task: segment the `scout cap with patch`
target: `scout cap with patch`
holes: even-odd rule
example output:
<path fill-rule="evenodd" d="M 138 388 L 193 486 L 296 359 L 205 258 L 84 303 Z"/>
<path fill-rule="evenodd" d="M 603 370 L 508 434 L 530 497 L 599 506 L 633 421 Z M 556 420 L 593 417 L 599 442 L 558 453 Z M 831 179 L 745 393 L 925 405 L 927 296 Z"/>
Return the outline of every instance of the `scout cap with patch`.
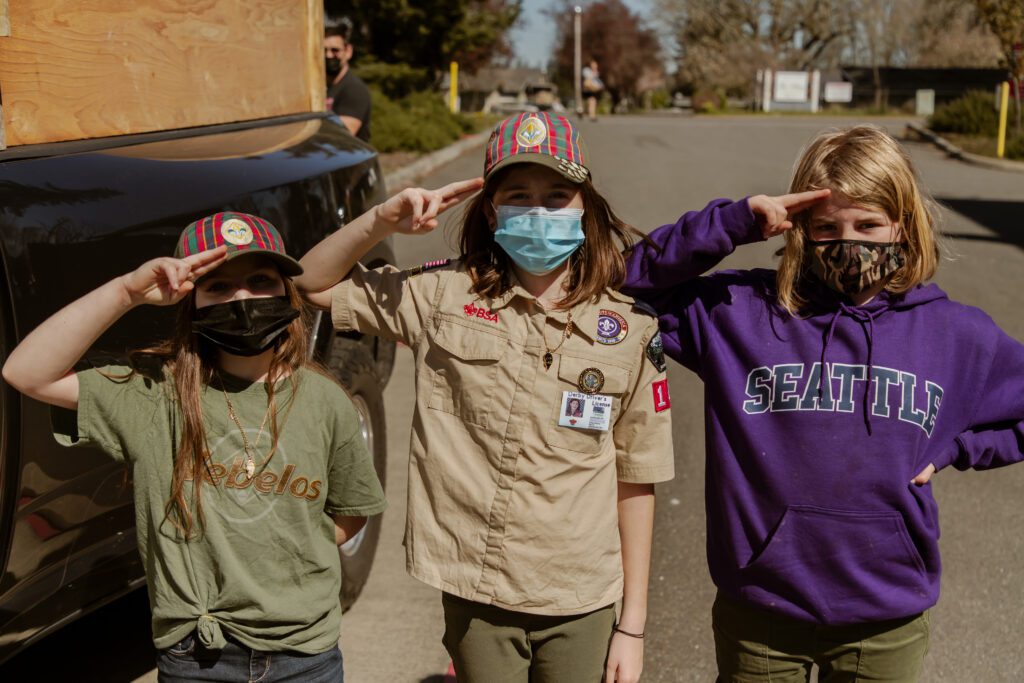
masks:
<path fill-rule="evenodd" d="M 268 257 L 276 263 L 284 275 L 292 277 L 302 274 L 304 270 L 297 261 L 286 253 L 283 241 L 277 229 L 269 222 L 254 215 L 236 212 L 220 212 L 198 220 L 188 225 L 179 238 L 174 256 L 180 258 L 214 249 L 223 245 L 228 247 L 227 260 L 246 254 L 257 253 Z"/>
<path fill-rule="evenodd" d="M 496 126 L 491 135 L 486 149 L 484 176 L 486 181 L 498 170 L 514 163 L 537 163 L 551 168 L 573 183 L 582 183 L 591 175 L 586 166 L 585 150 L 578 129 L 565 117 L 549 112 L 518 114 L 505 119 Z"/>

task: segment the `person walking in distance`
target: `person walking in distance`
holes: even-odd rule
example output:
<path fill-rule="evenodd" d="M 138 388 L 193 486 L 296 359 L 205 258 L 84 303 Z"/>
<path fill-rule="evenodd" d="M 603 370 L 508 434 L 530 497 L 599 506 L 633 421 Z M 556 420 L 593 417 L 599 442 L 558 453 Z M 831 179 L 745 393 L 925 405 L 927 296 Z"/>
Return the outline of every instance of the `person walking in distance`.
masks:
<path fill-rule="evenodd" d="M 599 68 L 596 59 L 592 58 L 588 64 L 582 68 L 582 88 L 585 100 L 587 104 L 587 115 L 591 121 L 597 121 L 597 108 L 598 100 L 606 87 L 600 77 Z"/>

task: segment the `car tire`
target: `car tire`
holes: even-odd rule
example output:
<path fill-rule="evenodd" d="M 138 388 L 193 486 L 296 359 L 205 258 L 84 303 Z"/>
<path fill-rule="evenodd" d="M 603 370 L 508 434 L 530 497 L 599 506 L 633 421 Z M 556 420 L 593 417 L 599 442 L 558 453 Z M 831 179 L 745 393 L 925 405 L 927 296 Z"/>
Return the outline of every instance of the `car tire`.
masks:
<path fill-rule="evenodd" d="M 387 453 L 385 417 L 383 403 L 383 382 L 377 377 L 376 364 L 366 345 L 357 340 L 334 334 L 327 358 L 327 364 L 330 371 L 346 388 L 360 417 L 360 425 L 381 484 L 385 486 Z M 348 542 L 339 548 L 342 573 L 340 597 L 343 610 L 347 610 L 355 601 L 364 587 L 372 566 L 382 523 L 382 514 L 371 516 L 362 530 Z"/>

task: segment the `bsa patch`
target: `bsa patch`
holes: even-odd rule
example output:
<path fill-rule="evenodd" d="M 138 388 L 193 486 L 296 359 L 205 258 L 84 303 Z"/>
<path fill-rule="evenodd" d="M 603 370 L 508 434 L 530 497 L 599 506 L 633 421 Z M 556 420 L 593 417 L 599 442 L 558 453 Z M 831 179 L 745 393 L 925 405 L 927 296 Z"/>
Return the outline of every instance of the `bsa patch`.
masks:
<path fill-rule="evenodd" d="M 522 147 L 534 147 L 539 145 L 547 138 L 548 134 L 547 127 L 539 117 L 531 116 L 524 119 L 521 123 L 516 133 L 516 142 Z"/>
<path fill-rule="evenodd" d="M 580 391 L 589 394 L 594 394 L 598 392 L 603 388 L 605 381 L 602 371 L 597 368 L 586 368 L 581 373 L 578 379 L 577 385 Z"/>
<path fill-rule="evenodd" d="M 238 246 L 248 245 L 252 242 L 254 238 L 252 230 L 248 224 L 241 220 L 237 219 L 229 219 L 221 224 L 221 234 L 224 240 L 230 244 Z"/>
<path fill-rule="evenodd" d="M 659 372 L 665 372 L 666 368 L 663 341 L 660 332 L 656 332 L 649 342 L 646 348 L 646 355 Z"/>
<path fill-rule="evenodd" d="M 611 345 L 620 343 L 628 335 L 628 325 L 624 317 L 613 311 L 600 309 L 597 325 L 597 341 L 602 344 Z"/>
<path fill-rule="evenodd" d="M 418 275 L 424 272 L 446 266 L 450 263 L 452 259 L 439 259 L 426 262 L 424 264 L 408 269 L 408 273 L 412 276 Z"/>
<path fill-rule="evenodd" d="M 668 410 L 671 406 L 667 379 L 663 379 L 652 383 L 652 387 L 654 407 L 656 413 Z"/>

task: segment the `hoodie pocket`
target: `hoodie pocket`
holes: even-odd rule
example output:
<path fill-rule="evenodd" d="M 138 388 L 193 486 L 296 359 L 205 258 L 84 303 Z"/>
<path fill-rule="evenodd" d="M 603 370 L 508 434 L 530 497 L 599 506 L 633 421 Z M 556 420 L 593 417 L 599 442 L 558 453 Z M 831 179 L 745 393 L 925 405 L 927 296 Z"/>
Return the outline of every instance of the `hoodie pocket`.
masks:
<path fill-rule="evenodd" d="M 807 613 L 808 617 L 821 622 L 835 624 L 881 620 L 911 613 L 928 595 L 928 581 L 922 558 L 912 542 L 901 514 L 896 511 L 847 511 L 807 506 L 789 506 L 762 549 L 742 571 L 747 585 Z"/>

